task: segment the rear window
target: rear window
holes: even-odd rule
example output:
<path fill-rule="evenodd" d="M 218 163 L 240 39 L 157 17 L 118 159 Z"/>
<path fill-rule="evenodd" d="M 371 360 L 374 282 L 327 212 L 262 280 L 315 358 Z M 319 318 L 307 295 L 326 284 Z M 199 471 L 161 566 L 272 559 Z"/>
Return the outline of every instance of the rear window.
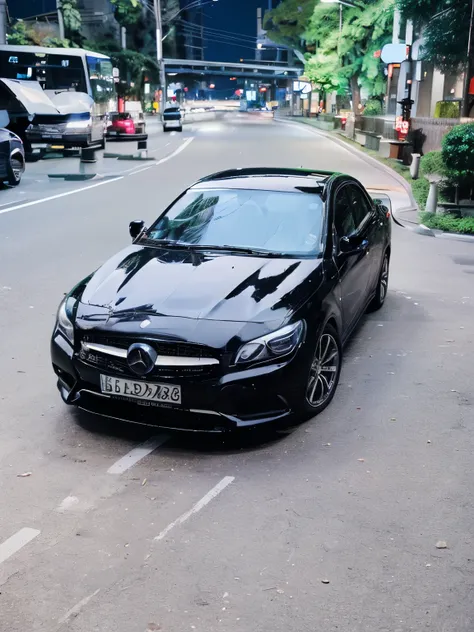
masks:
<path fill-rule="evenodd" d="M 112 121 L 121 120 L 127 120 L 131 119 L 131 117 L 130 113 L 117 113 L 112 116 Z"/>
<path fill-rule="evenodd" d="M 270 191 L 235 189 L 190 190 L 172 206 L 147 232 L 146 239 L 172 241 L 200 246 L 226 246 L 239 247 L 292 255 L 319 255 L 322 251 L 322 238 L 324 206 L 320 195 L 315 193 Z"/>

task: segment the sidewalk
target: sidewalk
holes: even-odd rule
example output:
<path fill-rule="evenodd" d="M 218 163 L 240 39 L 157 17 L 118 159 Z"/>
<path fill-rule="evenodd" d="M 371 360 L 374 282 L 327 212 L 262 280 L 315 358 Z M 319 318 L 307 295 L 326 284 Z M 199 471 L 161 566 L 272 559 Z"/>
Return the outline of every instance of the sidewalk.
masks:
<path fill-rule="evenodd" d="M 419 224 L 417 204 L 414 199 L 410 185 L 405 178 L 387 164 L 386 159 L 376 158 L 376 152 L 364 149 L 355 142 L 349 139 L 340 131 L 325 131 L 318 126 L 317 120 L 308 118 L 279 115 L 276 111 L 274 119 L 287 124 L 306 125 L 315 133 L 331 140 L 373 167 L 389 175 L 392 180 L 400 186 L 391 187 L 385 186 L 365 186 L 369 192 L 380 190 L 388 194 L 392 201 L 394 221 L 405 226 L 416 228 Z"/>

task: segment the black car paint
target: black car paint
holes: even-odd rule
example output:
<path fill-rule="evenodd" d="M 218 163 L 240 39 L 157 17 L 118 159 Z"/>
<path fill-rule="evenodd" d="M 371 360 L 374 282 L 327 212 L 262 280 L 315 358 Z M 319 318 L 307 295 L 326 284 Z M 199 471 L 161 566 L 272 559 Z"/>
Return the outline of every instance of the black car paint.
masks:
<path fill-rule="evenodd" d="M 327 321 L 332 321 L 344 343 L 374 296 L 384 254 L 390 250 L 390 220 L 371 200 L 359 183 L 348 176 L 324 174 L 323 198 L 326 206 L 325 247 L 322 257 L 293 257 L 271 258 L 241 254 L 152 246 L 139 236 L 132 245 L 113 257 L 74 290 L 76 338 L 74 351 L 57 330 L 53 334 L 52 357 L 60 391 L 65 401 L 104 415 L 166 427 L 201 429 L 227 429 L 283 419 L 291 415 L 302 395 L 301 388 L 318 338 Z M 216 415 L 210 422 L 194 412 L 192 422 L 184 422 L 181 410 L 173 410 L 169 419 L 166 410 L 154 408 L 152 413 L 137 405 L 124 402 L 99 401 L 99 371 L 119 375 L 125 370 L 112 362 L 99 369 L 86 356 L 81 359 L 79 341 L 91 335 L 130 341 L 157 341 L 202 346 L 220 360 L 220 368 L 205 375 L 152 375 L 149 381 L 177 383 L 183 386 L 183 409 L 188 410 L 208 410 Z M 243 367 L 234 365 L 235 356 L 242 344 L 299 320 L 306 322 L 306 339 L 291 355 L 276 362 L 256 363 Z M 349 182 L 359 187 L 372 209 L 372 218 L 358 235 L 353 236 L 353 252 L 342 253 L 333 230 L 333 203 L 339 187 Z M 278 187 L 277 176 L 266 179 L 266 186 Z M 218 175 L 204 181 L 222 186 Z M 150 322 L 145 331 L 140 325 L 146 319 Z M 234 177 L 252 180 L 239 172 Z M 299 179 L 309 174 L 305 172 L 294 176 Z M 220 180 L 231 181 L 224 173 Z"/>
<path fill-rule="evenodd" d="M 16 134 L 9 130 L 4 128 L 0 128 L 0 181 L 6 180 L 10 178 L 11 174 L 10 170 L 11 168 L 10 160 L 12 155 L 16 154 L 21 157 L 22 163 L 25 166 L 25 155 L 22 141 Z"/>

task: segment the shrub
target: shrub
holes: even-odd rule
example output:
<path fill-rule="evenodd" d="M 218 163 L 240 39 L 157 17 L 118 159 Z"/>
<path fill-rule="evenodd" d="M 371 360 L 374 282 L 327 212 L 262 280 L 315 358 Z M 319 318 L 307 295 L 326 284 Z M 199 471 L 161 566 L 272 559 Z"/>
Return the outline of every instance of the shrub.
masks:
<path fill-rule="evenodd" d="M 462 185 L 466 185 L 470 188 L 474 183 L 474 123 L 470 123 L 454 126 L 443 139 L 442 144 L 442 158 L 448 173 L 455 183 Z"/>
<path fill-rule="evenodd" d="M 423 177 L 412 182 L 412 189 L 413 195 L 421 211 L 425 209 L 428 197 L 430 185 L 427 179 Z"/>
<path fill-rule="evenodd" d="M 474 218 L 472 217 L 459 218 L 449 214 L 443 215 L 439 215 L 431 213 L 420 213 L 420 219 L 423 224 L 430 228 L 438 229 L 444 231 L 456 233 L 469 234 L 474 235 Z"/>
<path fill-rule="evenodd" d="M 446 170 L 441 151 L 433 151 L 428 153 L 421 158 L 420 165 L 420 170 L 423 175 L 431 175 L 435 174 L 440 175 L 445 175 Z"/>
<path fill-rule="evenodd" d="M 438 101 L 435 107 L 434 118 L 453 118 L 455 119 L 460 117 L 460 106 L 459 102 L 445 101 Z"/>
<path fill-rule="evenodd" d="M 370 99 L 366 104 L 363 113 L 364 116 L 377 116 L 382 114 L 382 106 L 379 100 L 374 99 Z"/>

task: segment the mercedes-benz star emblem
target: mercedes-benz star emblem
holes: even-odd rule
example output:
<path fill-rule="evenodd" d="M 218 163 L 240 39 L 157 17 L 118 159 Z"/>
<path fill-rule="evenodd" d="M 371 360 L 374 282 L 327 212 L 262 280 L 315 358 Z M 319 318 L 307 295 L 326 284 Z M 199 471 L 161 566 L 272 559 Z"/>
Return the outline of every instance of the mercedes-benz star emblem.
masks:
<path fill-rule="evenodd" d="M 130 346 L 127 353 L 127 361 L 130 368 L 137 376 L 144 376 L 150 373 L 154 368 L 157 357 L 157 353 L 149 344 L 135 343 Z"/>

